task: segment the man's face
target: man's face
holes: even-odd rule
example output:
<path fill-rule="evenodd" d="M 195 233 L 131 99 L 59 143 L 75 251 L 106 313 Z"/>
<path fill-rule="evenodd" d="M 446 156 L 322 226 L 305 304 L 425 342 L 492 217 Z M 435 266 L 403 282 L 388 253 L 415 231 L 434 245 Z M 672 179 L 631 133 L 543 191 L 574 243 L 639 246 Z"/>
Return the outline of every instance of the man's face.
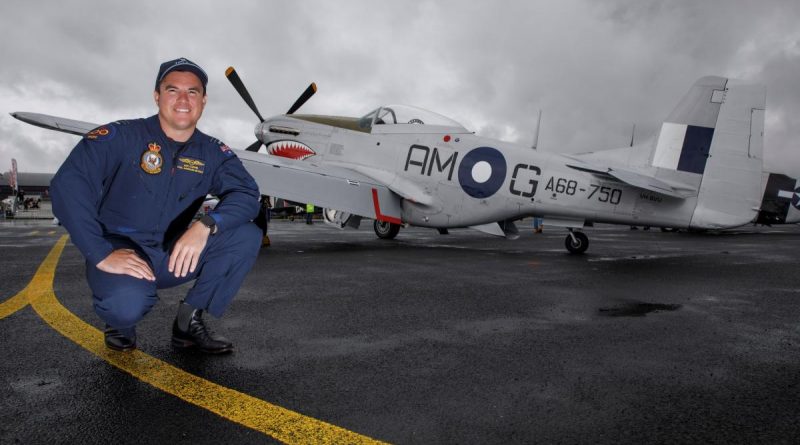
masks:
<path fill-rule="evenodd" d="M 179 132 L 193 131 L 202 114 L 206 99 L 202 83 L 198 77 L 191 72 L 173 71 L 166 75 L 159 86 L 159 90 L 154 93 L 154 98 L 158 106 L 160 119 L 165 132 L 168 136 L 173 137 L 170 133 Z"/>

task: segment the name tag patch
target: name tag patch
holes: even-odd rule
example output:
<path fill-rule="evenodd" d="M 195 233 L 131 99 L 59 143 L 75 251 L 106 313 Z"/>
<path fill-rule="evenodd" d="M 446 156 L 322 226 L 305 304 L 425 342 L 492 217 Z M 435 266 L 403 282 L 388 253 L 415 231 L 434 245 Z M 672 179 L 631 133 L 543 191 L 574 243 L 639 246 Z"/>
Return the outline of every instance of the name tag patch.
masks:
<path fill-rule="evenodd" d="M 185 171 L 194 173 L 203 174 L 204 170 L 205 163 L 203 161 L 186 157 L 178 157 L 176 168 Z"/>

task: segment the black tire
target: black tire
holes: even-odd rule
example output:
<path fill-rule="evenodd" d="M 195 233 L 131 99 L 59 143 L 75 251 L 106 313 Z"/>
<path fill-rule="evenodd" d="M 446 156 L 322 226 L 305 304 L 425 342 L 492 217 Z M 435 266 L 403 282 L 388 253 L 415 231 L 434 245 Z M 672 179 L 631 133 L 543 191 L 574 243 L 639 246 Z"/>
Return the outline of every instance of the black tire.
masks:
<path fill-rule="evenodd" d="M 375 220 L 373 226 L 374 230 L 376 234 L 380 239 L 384 239 L 389 240 L 394 239 L 398 234 L 400 230 L 400 225 L 383 221 Z"/>
<path fill-rule="evenodd" d="M 576 231 L 566 237 L 565 242 L 565 246 L 568 251 L 572 254 L 581 254 L 585 252 L 588 248 L 589 243 L 588 236 L 582 232 L 578 232 Z M 574 242 L 571 235 L 574 235 L 575 240 Z"/>

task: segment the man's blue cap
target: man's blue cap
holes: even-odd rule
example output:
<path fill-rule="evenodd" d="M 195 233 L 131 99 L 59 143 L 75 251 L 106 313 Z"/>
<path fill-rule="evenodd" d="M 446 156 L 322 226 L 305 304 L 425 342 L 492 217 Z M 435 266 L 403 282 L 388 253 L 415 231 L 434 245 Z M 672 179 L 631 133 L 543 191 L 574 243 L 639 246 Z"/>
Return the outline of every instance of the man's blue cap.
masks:
<path fill-rule="evenodd" d="M 185 58 L 181 58 L 169 61 L 168 61 L 161 64 L 158 74 L 155 87 L 157 91 L 161 82 L 168 73 L 175 71 L 181 71 L 190 72 L 196 75 L 201 81 L 205 92 L 208 80 L 208 77 L 204 70 L 198 65 Z"/>

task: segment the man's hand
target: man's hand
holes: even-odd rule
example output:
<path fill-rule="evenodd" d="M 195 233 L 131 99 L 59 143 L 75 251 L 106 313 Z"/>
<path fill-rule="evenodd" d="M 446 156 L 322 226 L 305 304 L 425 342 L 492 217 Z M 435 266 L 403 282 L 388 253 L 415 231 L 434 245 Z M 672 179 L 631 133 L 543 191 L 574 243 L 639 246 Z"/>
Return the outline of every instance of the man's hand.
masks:
<path fill-rule="evenodd" d="M 155 281 L 155 276 L 149 264 L 144 260 L 132 249 L 118 249 L 113 251 L 96 266 L 99 270 L 109 273 L 129 275 L 133 277 L 150 281 Z"/>
<path fill-rule="evenodd" d="M 194 273 L 200 257 L 210 235 L 210 229 L 199 222 L 195 222 L 190 227 L 178 240 L 174 246 L 169 259 L 168 270 L 176 277 L 185 277 L 189 272 Z"/>

